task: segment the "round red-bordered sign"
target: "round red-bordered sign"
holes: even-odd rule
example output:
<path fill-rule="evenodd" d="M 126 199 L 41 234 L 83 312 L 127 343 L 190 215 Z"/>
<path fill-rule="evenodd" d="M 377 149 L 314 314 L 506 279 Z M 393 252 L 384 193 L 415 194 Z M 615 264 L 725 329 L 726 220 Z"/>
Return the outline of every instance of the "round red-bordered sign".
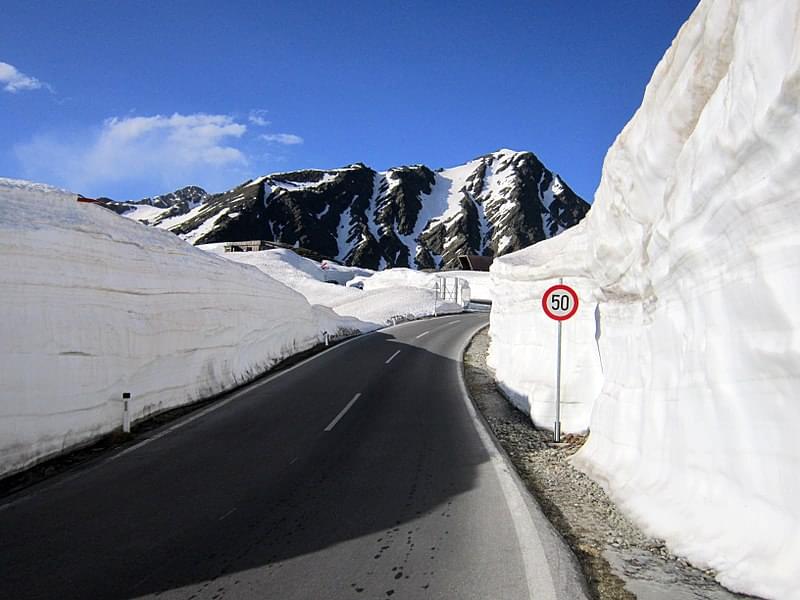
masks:
<path fill-rule="evenodd" d="M 542 297 L 542 307 L 546 315 L 552 319 L 559 321 L 563 321 L 572 317 L 577 311 L 579 303 L 578 295 L 573 288 L 563 284 L 558 284 L 549 287 Z"/>

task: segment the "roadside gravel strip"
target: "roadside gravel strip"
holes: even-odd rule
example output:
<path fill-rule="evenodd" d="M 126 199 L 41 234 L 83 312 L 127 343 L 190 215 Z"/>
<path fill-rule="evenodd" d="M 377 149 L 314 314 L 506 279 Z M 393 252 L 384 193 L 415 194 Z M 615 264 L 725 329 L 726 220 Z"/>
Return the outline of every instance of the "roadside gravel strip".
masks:
<path fill-rule="evenodd" d="M 464 355 L 465 380 L 471 397 L 512 461 L 519 475 L 541 506 L 545 514 L 576 554 L 583 570 L 593 598 L 604 600 L 628 600 L 636 598 L 648 600 L 722 600 L 751 598 L 730 592 L 714 581 L 712 572 L 699 570 L 669 552 L 661 541 L 648 537 L 619 511 L 600 486 L 570 464 L 569 459 L 583 444 L 585 436 L 565 435 L 563 444 L 553 445 L 551 432 L 536 429 L 525 415 L 512 406 L 497 389 L 492 371 L 486 364 L 489 339 L 487 326 L 473 338 Z"/>

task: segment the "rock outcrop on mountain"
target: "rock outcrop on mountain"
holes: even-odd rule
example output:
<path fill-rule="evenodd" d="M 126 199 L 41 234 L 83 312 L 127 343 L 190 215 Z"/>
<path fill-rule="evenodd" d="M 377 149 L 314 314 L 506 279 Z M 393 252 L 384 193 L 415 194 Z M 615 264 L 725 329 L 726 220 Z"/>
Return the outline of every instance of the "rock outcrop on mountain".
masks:
<path fill-rule="evenodd" d="M 404 166 L 378 172 L 361 163 L 330 170 L 304 170 L 263 176 L 220 194 L 208 195 L 199 188 L 187 188 L 159 198 L 123 204 L 125 216 L 171 231 L 194 244 L 262 239 L 306 248 L 349 264 L 374 269 L 390 267 L 433 268 L 455 268 L 459 254 L 500 256 L 556 235 L 580 221 L 590 207 L 532 153 L 503 150 L 479 157 L 461 166 L 434 171 L 423 165 Z"/>
<path fill-rule="evenodd" d="M 106 207 L 116 212 L 147 224 L 154 224 L 162 222 L 171 217 L 183 215 L 207 199 L 209 195 L 206 191 L 197 186 L 187 186 L 166 194 L 131 202 L 116 202 L 108 198 L 98 198 L 98 201 L 102 201 Z M 149 222 L 150 217 L 154 222 Z"/>

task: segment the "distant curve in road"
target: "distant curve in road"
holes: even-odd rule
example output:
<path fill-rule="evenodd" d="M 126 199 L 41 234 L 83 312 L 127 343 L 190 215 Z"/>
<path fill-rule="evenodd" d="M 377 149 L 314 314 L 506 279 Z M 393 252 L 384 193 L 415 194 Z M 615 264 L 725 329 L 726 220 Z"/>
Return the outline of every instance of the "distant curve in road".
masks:
<path fill-rule="evenodd" d="M 287 600 L 332 599 L 583 599 L 583 585 L 574 559 L 526 493 L 467 399 L 461 376 L 461 354 L 467 341 L 487 320 L 487 314 L 466 313 L 405 323 L 345 342 L 288 370 L 255 383 L 198 413 L 166 426 L 130 448 L 58 476 L 0 502 L 0 598 L 58 598 L 127 599 L 148 597 L 198 599 L 243 598 Z"/>

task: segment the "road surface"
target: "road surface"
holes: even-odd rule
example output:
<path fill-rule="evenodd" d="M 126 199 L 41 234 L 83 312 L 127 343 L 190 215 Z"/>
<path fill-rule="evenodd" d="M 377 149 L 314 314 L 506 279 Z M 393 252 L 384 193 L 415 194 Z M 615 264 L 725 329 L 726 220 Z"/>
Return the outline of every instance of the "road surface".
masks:
<path fill-rule="evenodd" d="M 0 500 L 0 599 L 51 598 L 127 599 L 145 597 L 193 599 L 243 598 L 287 600 L 332 599 L 575 599 L 584 597 L 574 561 L 523 490 L 465 397 L 460 366 L 461 351 L 471 334 L 488 321 L 487 314 L 465 314 L 406 323 L 348 341 L 154 432 L 132 446 Z"/>

